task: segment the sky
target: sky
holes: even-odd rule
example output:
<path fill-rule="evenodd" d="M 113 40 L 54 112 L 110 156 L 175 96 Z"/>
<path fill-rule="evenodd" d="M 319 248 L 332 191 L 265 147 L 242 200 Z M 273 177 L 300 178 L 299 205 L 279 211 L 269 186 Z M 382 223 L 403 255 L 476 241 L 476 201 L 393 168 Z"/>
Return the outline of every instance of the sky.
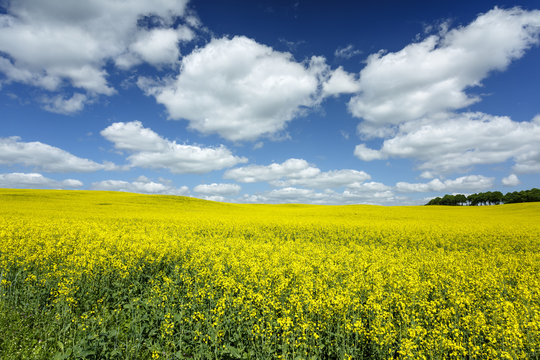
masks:
<path fill-rule="evenodd" d="M 420 205 L 439 195 L 491 191 L 512 192 L 540 186 L 540 4 L 536 1 L 310 1 L 98 0 L 84 1 L 60 0 L 0 0 L 0 188 L 28 188 L 125 191 L 138 193 L 182 195 L 217 201 L 248 203 L 282 203 Z"/>

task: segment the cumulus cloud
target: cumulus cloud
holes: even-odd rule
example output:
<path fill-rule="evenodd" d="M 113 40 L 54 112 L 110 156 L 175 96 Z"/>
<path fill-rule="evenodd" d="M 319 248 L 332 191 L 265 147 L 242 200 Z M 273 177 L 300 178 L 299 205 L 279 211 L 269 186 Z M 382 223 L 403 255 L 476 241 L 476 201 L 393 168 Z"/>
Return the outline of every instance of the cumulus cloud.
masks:
<path fill-rule="evenodd" d="M 333 170 L 325 172 L 320 172 L 313 176 L 309 177 L 294 177 L 284 180 L 276 181 L 274 185 L 283 186 L 301 186 L 311 188 L 316 188 L 320 189 L 341 187 L 365 181 L 371 178 L 370 175 L 364 172 L 350 169 L 342 169 L 340 170 Z"/>
<path fill-rule="evenodd" d="M 330 205 L 337 204 L 390 204 L 402 200 L 393 193 L 390 188 L 382 184 L 368 185 L 364 187 L 349 188 L 340 193 L 329 189 L 322 191 L 317 191 L 313 189 L 309 189 L 293 187 L 285 187 L 265 192 L 252 195 L 246 195 L 238 201 L 254 203 L 290 203 L 313 204 L 326 204 Z"/>
<path fill-rule="evenodd" d="M 78 157 L 64 150 L 39 142 L 25 142 L 21 141 L 20 137 L 10 137 L 6 138 L 0 138 L 0 164 L 14 165 L 19 164 L 33 167 L 42 171 L 49 172 L 91 172 L 101 170 L 112 170 L 116 168 L 114 164 L 108 162 L 100 164 L 88 159 Z"/>
<path fill-rule="evenodd" d="M 270 191 L 263 194 L 258 195 L 250 199 L 258 201 L 274 203 L 320 203 L 327 199 L 327 195 L 322 193 L 317 193 L 311 189 L 303 189 L 291 187 L 285 187 L 287 188 L 275 189 Z"/>
<path fill-rule="evenodd" d="M 370 175 L 364 172 L 350 169 L 335 170 L 323 172 L 318 168 L 310 165 L 306 160 L 294 159 L 289 159 L 282 163 L 273 163 L 267 166 L 253 165 L 228 170 L 224 175 L 225 178 L 245 183 L 262 182 L 270 182 L 273 186 L 287 187 L 300 186 L 314 188 L 332 188 L 345 186 L 370 179 Z"/>
<path fill-rule="evenodd" d="M 117 122 L 112 124 L 105 129 L 101 131 L 101 135 L 105 137 L 108 140 L 114 143 L 115 148 L 121 150 L 126 150 L 134 152 L 158 152 L 166 150 L 170 142 L 160 136 L 149 128 L 144 128 L 140 121 L 135 121 L 131 122 Z"/>
<path fill-rule="evenodd" d="M 135 41 L 128 47 L 129 51 L 116 58 L 116 65 L 121 68 L 127 69 L 144 62 L 157 66 L 168 65 L 173 65 L 179 61 L 180 51 L 177 45 L 180 41 L 189 41 L 193 39 L 195 35 L 193 31 L 187 27 L 183 26 L 176 29 L 168 28 L 159 28 L 148 30 L 140 30 L 137 35 Z"/>
<path fill-rule="evenodd" d="M 96 182 L 91 185 L 91 190 L 118 191 L 150 194 L 185 195 L 189 194 L 189 189 L 186 185 L 179 188 L 170 185 L 167 181 L 157 182 L 151 180 L 146 177 L 142 176 L 131 182 L 120 180 L 107 180 Z"/>
<path fill-rule="evenodd" d="M 52 98 L 46 97 L 43 99 L 44 105 L 45 110 L 56 113 L 65 114 L 72 114 L 78 112 L 83 109 L 88 98 L 86 95 L 79 93 L 75 93 L 71 98 L 65 99 L 63 96 L 59 95 Z"/>
<path fill-rule="evenodd" d="M 296 117 L 304 114 L 307 109 L 320 103 L 325 96 L 335 95 L 357 91 L 358 85 L 354 76 L 347 73 L 341 68 L 331 71 L 324 58 L 314 56 L 308 61 L 296 62 L 290 53 L 275 51 L 270 47 L 243 36 L 237 36 L 232 38 L 213 39 L 203 47 L 194 51 L 182 59 L 180 71 L 176 78 L 158 82 L 142 77 L 138 79 L 138 85 L 147 95 L 154 96 L 157 102 L 164 105 L 171 119 L 189 121 L 189 127 L 205 134 L 217 134 L 226 139 L 234 141 L 254 140 L 262 136 L 274 136 L 285 129 L 287 123 Z"/>
<path fill-rule="evenodd" d="M 231 39 L 226 38 L 214 39 L 201 49 L 196 50 L 182 59 L 181 71 L 177 78 L 162 84 L 152 84 L 142 80 L 138 84 L 147 94 L 155 96 L 157 102 L 165 105 L 171 119 L 185 119 L 189 121 L 190 127 L 204 133 L 216 133 L 229 140 L 253 140 L 262 135 L 268 135 L 283 130 L 287 122 L 302 112 L 302 109 L 313 105 L 318 84 L 317 77 L 308 66 L 294 61 L 291 54 L 276 51 L 249 38 L 238 36 Z"/>
<path fill-rule="evenodd" d="M 434 179 L 427 183 L 416 183 L 398 182 L 395 189 L 399 192 L 411 193 L 416 192 L 445 192 L 468 191 L 478 191 L 488 189 L 493 186 L 493 178 L 489 178 L 481 175 L 469 175 L 467 176 L 459 177 L 455 179 L 451 179 L 442 181 L 439 179 Z"/>
<path fill-rule="evenodd" d="M 211 184 L 202 184 L 195 186 L 193 190 L 197 193 L 203 195 L 206 199 L 216 201 L 224 201 L 226 196 L 236 195 L 240 192 L 241 188 L 238 184 L 218 183 L 213 183 Z"/>
<path fill-rule="evenodd" d="M 433 174 L 429 171 L 423 171 L 420 175 L 421 178 L 426 179 L 431 179 L 435 177 L 434 174 Z"/>
<path fill-rule="evenodd" d="M 510 174 L 510 175 L 502 179 L 502 184 L 506 186 L 516 186 L 520 184 L 520 181 L 516 174 Z"/>
<path fill-rule="evenodd" d="M 226 171 L 223 177 L 244 183 L 267 182 L 271 185 L 278 188 L 270 191 L 244 196 L 237 201 L 245 202 L 327 204 L 375 204 L 390 203 L 399 200 L 394 194 L 391 187 L 378 182 L 365 182 L 371 178 L 366 172 L 349 169 L 323 171 L 304 160 L 292 158 L 280 163 L 274 163 L 265 166 L 259 165 L 250 165 Z M 334 190 L 338 188 L 344 188 L 341 192 Z"/>
<path fill-rule="evenodd" d="M 354 182 L 347 185 L 347 190 L 351 193 L 364 193 L 371 192 L 369 193 L 385 192 L 391 190 L 391 187 L 379 182 L 375 182 L 365 182 L 364 183 L 358 182 Z"/>
<path fill-rule="evenodd" d="M 360 204 L 383 205 L 395 205 L 399 203 L 403 203 L 407 204 L 408 199 L 401 197 L 395 195 L 393 191 L 390 190 L 374 192 L 358 192 L 346 190 L 338 197 L 339 201 L 335 204 Z"/>
<path fill-rule="evenodd" d="M 342 67 L 339 67 L 331 73 L 327 81 L 323 83 L 323 96 L 330 96 L 342 94 L 355 93 L 360 90 L 360 85 L 358 81 L 353 74 L 345 72 Z"/>
<path fill-rule="evenodd" d="M 513 159 L 515 163 L 514 170 L 518 172 L 534 172 L 540 170 L 540 150 L 538 150 L 538 139 L 540 139 L 540 123 L 536 121 L 526 122 L 517 122 L 503 116 L 493 116 L 481 113 L 464 113 L 460 114 L 447 114 L 444 122 L 433 123 L 429 120 L 408 123 L 401 126 L 397 135 L 384 141 L 380 150 L 369 149 L 363 144 L 356 147 L 355 155 L 364 161 L 393 157 L 412 158 L 420 161 L 419 169 L 428 171 L 430 175 L 437 173 L 447 173 L 466 170 L 474 165 L 498 163 Z"/>
<path fill-rule="evenodd" d="M 348 106 L 351 113 L 365 121 L 358 129 L 366 135 L 379 136 L 378 128 L 399 124 L 441 112 L 463 108 L 480 100 L 478 97 L 467 94 L 465 90 L 471 87 L 480 86 L 482 80 L 493 70 L 503 70 L 514 60 L 522 57 L 529 48 L 537 44 L 540 31 L 540 11 L 526 11 L 519 8 L 505 9 L 496 8 L 481 15 L 469 25 L 442 32 L 438 35 L 432 35 L 420 42 L 411 44 L 396 53 L 379 52 L 368 57 L 367 64 L 360 74 L 361 93 L 351 99 Z"/>
<path fill-rule="evenodd" d="M 111 61 L 120 67 L 127 68 L 143 61 L 155 65 L 171 64 L 178 61 L 178 41 L 191 39 L 194 35 L 183 25 L 173 28 L 176 19 L 184 14 L 187 0 L 162 0 L 158 1 L 138 0 L 127 2 L 114 2 L 105 0 L 91 1 L 77 1 L 63 0 L 43 1 L 20 0 L 8 2 L 7 13 L 0 16 L 0 71 L 4 73 L 8 81 L 21 82 L 53 91 L 59 90 L 62 85 L 67 84 L 91 94 L 113 95 L 116 90 L 108 84 L 105 65 Z M 151 27 L 142 25 L 142 20 L 152 18 Z M 81 107 L 85 99 L 79 98 Z M 46 108 L 54 111 L 59 107 Z"/>
<path fill-rule="evenodd" d="M 366 204 L 394 204 L 397 202 L 403 201 L 405 199 L 395 196 L 392 187 L 391 187 L 379 182 L 370 182 L 358 183 L 349 184 L 346 188 L 337 198 L 340 202 L 338 203 L 351 204 L 359 203 Z"/>
<path fill-rule="evenodd" d="M 514 171 L 521 173 L 540 173 L 540 149 L 529 148 L 516 156 L 516 163 L 513 167 Z"/>
<path fill-rule="evenodd" d="M 68 179 L 59 181 L 45 177 L 41 174 L 37 173 L 8 173 L 6 174 L 0 174 L 0 188 L 53 188 L 57 189 L 72 188 L 78 188 L 84 186 L 81 181 L 74 179 Z"/>
<path fill-rule="evenodd" d="M 466 93 L 467 89 L 477 86 L 493 71 L 502 71 L 513 61 L 523 56 L 528 49 L 539 43 L 540 25 L 540 11 L 526 11 L 519 8 L 505 9 L 496 8 L 479 16 L 471 24 L 449 30 L 447 26 L 442 28 L 439 34 L 409 45 L 395 53 L 380 52 L 369 57 L 366 66 L 360 73 L 360 93 L 350 100 L 349 109 L 353 115 L 363 119 L 358 128 L 359 133 L 365 137 L 380 137 L 385 139 L 380 149 L 370 149 L 364 144 L 359 144 L 353 153 L 360 159 L 366 161 L 399 157 L 418 160 L 423 178 L 433 178 L 438 175 L 471 170 L 475 165 L 500 163 L 510 160 L 514 162 L 513 171 L 517 173 L 540 173 L 540 151 L 537 144 L 540 133 L 540 118 L 521 122 L 513 121 L 509 117 L 467 112 L 461 113 L 455 112 L 481 99 Z M 430 186 L 436 186 L 437 179 Z"/>
<path fill-rule="evenodd" d="M 286 177 L 302 178 L 315 176 L 320 173 L 320 169 L 312 166 L 306 161 L 302 159 L 297 159 L 291 158 L 280 164 L 274 163 L 267 166 L 257 165 L 250 165 L 229 170 L 224 174 L 224 178 L 228 179 L 232 179 L 236 181 L 245 183 L 264 182 L 268 182 L 277 180 Z"/>
<path fill-rule="evenodd" d="M 368 148 L 365 144 L 360 144 L 355 147 L 354 154 L 355 156 L 364 161 L 367 161 L 378 160 L 386 158 L 386 155 L 381 151 L 376 150 Z"/>
<path fill-rule="evenodd" d="M 532 145 L 526 147 L 515 156 L 516 163 L 513 167 L 515 172 L 522 173 L 540 173 L 540 147 Z M 536 115 L 531 122 L 531 126 L 535 134 L 537 134 L 540 127 L 540 115 Z"/>
<path fill-rule="evenodd" d="M 140 121 L 126 122 L 120 122 L 114 123 L 100 132 L 106 139 L 114 143 L 115 148 L 132 152 L 128 157 L 131 167 L 138 167 L 160 169 L 167 169 L 173 173 L 187 173 L 200 174 L 233 166 L 241 163 L 248 162 L 246 158 L 234 156 L 229 149 L 222 145 L 214 148 L 192 145 L 178 144 L 174 141 L 167 140 L 148 128 L 144 128 Z"/>

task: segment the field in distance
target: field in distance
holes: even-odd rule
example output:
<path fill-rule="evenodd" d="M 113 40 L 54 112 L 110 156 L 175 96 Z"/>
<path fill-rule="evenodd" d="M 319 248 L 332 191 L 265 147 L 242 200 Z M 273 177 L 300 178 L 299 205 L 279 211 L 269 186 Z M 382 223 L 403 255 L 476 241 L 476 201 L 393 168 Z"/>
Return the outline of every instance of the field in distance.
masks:
<path fill-rule="evenodd" d="M 5 359 L 278 359 L 534 359 L 540 356 L 540 202 L 476 207 L 412 206 L 408 207 L 227 204 L 182 197 L 133 194 L 116 192 L 0 189 L 0 358 Z"/>

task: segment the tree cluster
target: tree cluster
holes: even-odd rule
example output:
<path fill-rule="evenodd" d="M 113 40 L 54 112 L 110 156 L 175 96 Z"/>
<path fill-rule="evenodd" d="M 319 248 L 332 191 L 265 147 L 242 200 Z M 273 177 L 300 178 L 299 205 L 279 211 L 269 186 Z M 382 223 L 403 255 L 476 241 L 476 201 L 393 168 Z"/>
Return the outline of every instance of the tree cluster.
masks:
<path fill-rule="evenodd" d="M 462 205 L 468 205 L 472 206 L 501 204 L 529 202 L 540 202 L 540 189 L 534 188 L 528 190 L 509 192 L 504 195 L 499 191 L 477 193 L 466 196 L 462 194 L 451 195 L 447 194 L 442 197 L 437 197 L 429 201 L 426 205 L 449 205 L 453 206 Z"/>

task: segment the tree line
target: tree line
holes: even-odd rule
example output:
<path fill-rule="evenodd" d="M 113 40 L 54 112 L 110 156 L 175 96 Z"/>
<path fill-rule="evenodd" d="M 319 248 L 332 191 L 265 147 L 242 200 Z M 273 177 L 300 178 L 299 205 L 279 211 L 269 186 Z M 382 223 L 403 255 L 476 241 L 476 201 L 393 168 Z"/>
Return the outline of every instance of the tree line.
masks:
<path fill-rule="evenodd" d="M 503 195 L 500 191 L 491 192 L 491 191 L 472 194 L 467 196 L 460 194 L 453 195 L 447 194 L 442 197 L 437 197 L 429 201 L 426 205 L 452 205 L 450 206 L 467 205 L 473 206 L 482 205 L 490 205 L 527 202 L 540 202 L 540 189 L 534 188 L 528 190 L 509 192 Z"/>

